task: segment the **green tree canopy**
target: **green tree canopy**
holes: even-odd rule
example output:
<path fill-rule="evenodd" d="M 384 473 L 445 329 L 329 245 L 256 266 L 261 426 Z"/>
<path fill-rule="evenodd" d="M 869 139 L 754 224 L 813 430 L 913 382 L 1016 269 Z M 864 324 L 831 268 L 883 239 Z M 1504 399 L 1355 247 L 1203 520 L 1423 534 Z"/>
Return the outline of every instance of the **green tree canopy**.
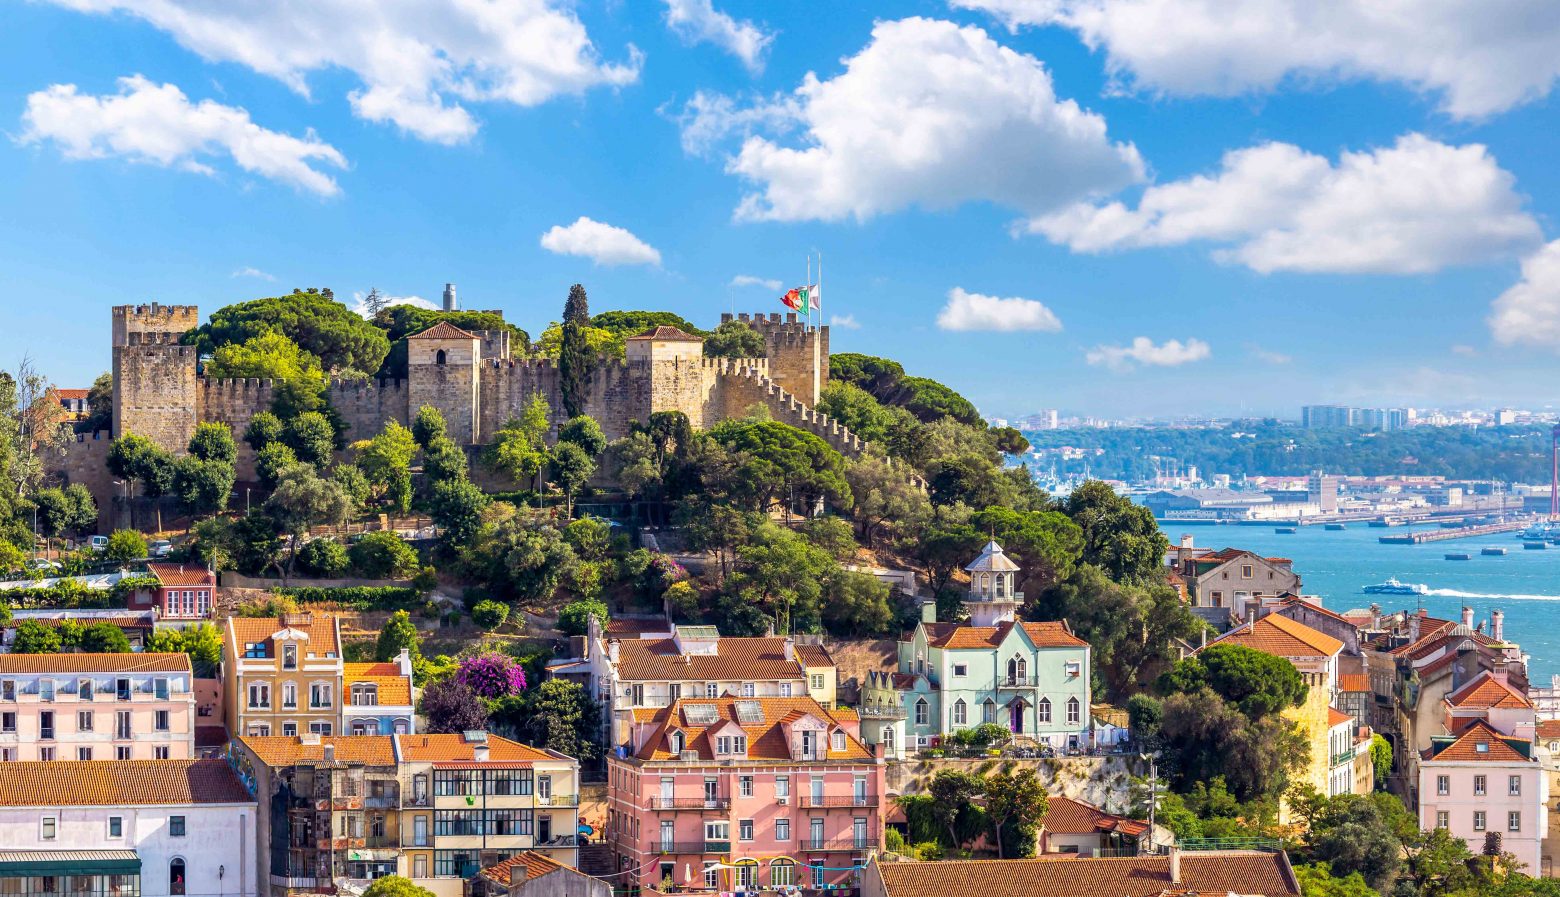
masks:
<path fill-rule="evenodd" d="M 389 662 L 394 660 L 402 649 L 406 649 L 414 660 L 421 656 L 419 635 L 406 610 L 399 610 L 394 612 L 382 628 L 376 642 L 375 651 L 375 659 L 380 662 Z"/>
<path fill-rule="evenodd" d="M 212 422 L 203 422 L 198 424 L 188 446 L 188 451 L 190 455 L 202 461 L 224 462 L 230 464 L 237 463 L 237 447 L 230 428 L 227 424 Z"/>
<path fill-rule="evenodd" d="M 658 326 L 672 326 L 696 336 L 705 336 L 706 332 L 697 327 L 679 315 L 665 311 L 624 311 L 612 310 L 591 315 L 589 322 L 592 327 L 613 333 L 620 340 L 639 334 Z"/>
<path fill-rule="evenodd" d="M 225 347 L 237 346 L 268 335 L 280 335 L 314 358 L 326 370 L 334 372 L 355 372 L 366 375 L 377 371 L 389 350 L 389 342 L 384 332 L 345 305 L 334 300 L 329 290 L 296 290 L 287 296 L 264 298 L 225 307 L 212 313 L 209 323 L 185 335 L 184 342 L 197 346 L 202 354 L 218 355 Z M 210 376 L 271 376 L 266 374 L 224 373 Z"/>
<path fill-rule="evenodd" d="M 351 517 L 355 510 L 350 498 L 336 481 L 321 478 L 310 465 L 296 464 L 281 471 L 275 490 L 265 503 L 265 511 L 276 527 L 287 539 L 287 556 L 283 576 L 290 575 L 296 559 L 297 551 L 310 528 L 317 525 L 339 525 Z"/>
<path fill-rule="evenodd" d="M 447 427 L 445 419 L 441 412 L 432 406 L 424 405 L 419 408 L 414 418 L 411 430 L 414 440 L 419 448 L 426 451 L 437 442 L 447 437 Z"/>
<path fill-rule="evenodd" d="M 394 421 L 387 421 L 384 430 L 369 439 L 355 442 L 351 447 L 356 459 L 356 465 L 364 474 L 376 499 L 388 502 L 395 510 L 403 512 L 409 508 L 412 496 L 411 477 L 411 465 L 417 449 L 414 436 L 409 429 Z"/>
<path fill-rule="evenodd" d="M 994 827 L 1000 859 L 1008 856 L 1025 857 L 1033 855 L 1039 821 L 1047 812 L 1049 804 L 1045 785 L 1040 781 L 1033 768 L 1023 768 L 1016 771 L 1002 769 L 985 777 L 985 808 L 988 818 Z M 1022 831 L 1022 837 L 1004 838 L 1005 828 L 1009 835 Z"/>
<path fill-rule="evenodd" d="M 576 443 L 592 460 L 603 453 L 607 445 L 607 440 L 598 422 L 589 416 L 579 416 L 570 419 L 559 428 L 558 441 Z"/>
<path fill-rule="evenodd" d="M 740 456 L 738 478 L 740 494 L 754 510 L 765 510 L 778 504 L 790 510 L 799 502 L 806 508 L 821 499 L 841 508 L 850 508 L 851 492 L 844 475 L 844 460 L 841 454 L 816 435 L 777 421 L 725 420 L 709 431 L 711 437 Z"/>
<path fill-rule="evenodd" d="M 15 654 L 58 654 L 62 647 L 62 641 L 56 627 L 38 620 L 24 620 L 17 624 L 11 650 Z"/>
<path fill-rule="evenodd" d="M 415 884 L 412 880 L 396 875 L 390 875 L 373 880 L 363 892 L 363 897 L 434 897 L 432 892 Z"/>
<path fill-rule="evenodd" d="M 279 332 L 268 331 L 240 343 L 230 343 L 219 346 L 205 366 L 206 376 L 214 379 L 237 378 L 257 378 L 275 380 L 273 408 L 280 417 L 287 418 L 321 407 L 328 379 L 319 359 Z"/>
<path fill-rule="evenodd" d="M 573 418 L 585 413 L 590 379 L 598 357 L 588 343 L 585 330 L 590 322 L 586 292 L 582 285 L 574 284 L 570 289 L 565 305 L 559 347 L 558 365 L 561 400 L 567 416 Z"/>
<path fill-rule="evenodd" d="M 84 626 L 79 641 L 80 650 L 87 653 L 130 653 L 131 648 L 127 635 L 117 626 L 104 620 Z"/>
<path fill-rule="evenodd" d="M 602 754 L 599 738 L 601 709 L 580 684 L 562 679 L 548 679 L 535 689 L 530 704 L 531 715 L 527 725 L 530 743 L 584 760 L 594 759 Z"/>
<path fill-rule="evenodd" d="M 148 548 L 145 538 L 137 531 L 120 528 L 109 536 L 105 552 L 107 559 L 122 565 L 148 557 Z"/>
<path fill-rule="evenodd" d="M 596 465 L 589 455 L 578 444 L 571 442 L 559 441 L 549 454 L 548 463 L 552 476 L 565 498 L 565 516 L 572 516 L 575 497 L 595 473 Z"/>
<path fill-rule="evenodd" d="M 1147 583 L 1163 581 L 1163 561 L 1170 544 L 1160 530 L 1149 509 L 1119 495 L 1105 482 L 1091 479 L 1072 491 L 1062 503 L 1062 509 L 1083 531 L 1083 559 L 1105 571 L 1111 578 L 1119 582 Z"/>
<path fill-rule="evenodd" d="M 1246 716 L 1259 721 L 1288 707 L 1297 706 L 1305 700 L 1308 688 L 1298 670 L 1286 659 L 1238 644 L 1216 643 L 1177 663 L 1162 679 L 1160 687 L 1163 692 L 1185 694 L 1208 688 L 1233 705 Z"/>
<path fill-rule="evenodd" d="M 738 320 L 729 320 L 721 323 L 705 338 L 702 349 L 704 356 L 715 358 L 763 358 L 767 355 L 765 338 L 748 323 Z"/>
<path fill-rule="evenodd" d="M 418 570 L 419 560 L 415 549 L 393 532 L 381 531 L 366 534 L 348 549 L 348 556 L 355 571 L 362 576 L 375 579 L 398 578 L 409 577 Z"/>

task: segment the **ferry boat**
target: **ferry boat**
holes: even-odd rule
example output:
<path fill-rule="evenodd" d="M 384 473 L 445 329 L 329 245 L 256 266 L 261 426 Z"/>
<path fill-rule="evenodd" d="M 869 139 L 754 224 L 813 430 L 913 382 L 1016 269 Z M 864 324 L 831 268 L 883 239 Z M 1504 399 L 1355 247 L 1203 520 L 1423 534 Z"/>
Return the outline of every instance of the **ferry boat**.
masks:
<path fill-rule="evenodd" d="M 1421 595 L 1428 594 L 1428 586 L 1421 584 L 1413 584 L 1403 583 L 1394 578 L 1390 578 L 1383 583 L 1365 586 L 1362 591 L 1368 594 Z"/>

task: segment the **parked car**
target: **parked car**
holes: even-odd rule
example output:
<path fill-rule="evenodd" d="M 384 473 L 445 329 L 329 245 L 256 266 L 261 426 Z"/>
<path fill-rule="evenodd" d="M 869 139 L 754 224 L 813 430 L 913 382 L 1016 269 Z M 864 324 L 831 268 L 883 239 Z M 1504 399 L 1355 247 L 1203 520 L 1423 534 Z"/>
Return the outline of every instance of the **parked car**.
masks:
<path fill-rule="evenodd" d="M 91 550 L 95 552 L 101 552 L 105 551 L 108 545 L 108 537 L 101 535 L 94 535 L 90 537 L 89 542 Z"/>
<path fill-rule="evenodd" d="M 168 556 L 172 551 L 173 546 L 170 540 L 163 539 L 152 542 L 149 547 L 149 556 L 158 558 Z"/>

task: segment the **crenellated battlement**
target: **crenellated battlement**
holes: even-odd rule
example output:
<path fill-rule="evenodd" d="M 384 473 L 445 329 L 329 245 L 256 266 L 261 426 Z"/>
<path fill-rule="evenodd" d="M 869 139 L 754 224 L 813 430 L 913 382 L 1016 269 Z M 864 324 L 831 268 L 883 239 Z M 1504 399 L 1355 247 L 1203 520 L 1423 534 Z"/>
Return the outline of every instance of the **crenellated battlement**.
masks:
<path fill-rule="evenodd" d="M 111 308 L 112 346 L 123 346 L 132 344 L 131 340 L 140 334 L 143 343 L 148 342 L 144 337 L 155 334 L 168 334 L 174 336 L 174 341 L 185 332 L 199 325 L 199 311 L 197 306 L 187 305 L 164 305 L 153 303 L 149 305 L 132 306 L 128 304 Z"/>
<path fill-rule="evenodd" d="M 201 377 L 198 381 L 202 389 L 208 393 L 219 392 L 243 392 L 274 389 L 277 382 L 270 378 L 209 378 Z"/>
<path fill-rule="evenodd" d="M 145 332 L 133 331 L 126 334 L 126 341 L 119 345 L 133 347 L 157 347 L 176 348 L 181 350 L 178 354 L 188 353 L 193 357 L 195 351 L 193 347 L 180 345 L 181 333 L 162 331 L 151 331 Z"/>

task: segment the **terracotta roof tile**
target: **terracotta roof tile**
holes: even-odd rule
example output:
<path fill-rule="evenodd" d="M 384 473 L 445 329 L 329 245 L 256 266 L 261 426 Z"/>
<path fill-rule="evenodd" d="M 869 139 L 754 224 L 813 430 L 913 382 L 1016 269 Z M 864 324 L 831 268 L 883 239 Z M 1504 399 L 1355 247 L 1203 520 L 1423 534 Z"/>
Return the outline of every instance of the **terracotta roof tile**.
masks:
<path fill-rule="evenodd" d="M 1148 823 L 1107 813 L 1099 808 L 1084 802 L 1060 796 L 1049 797 L 1047 812 L 1037 822 L 1048 832 L 1059 834 L 1089 834 L 1118 831 L 1133 836 L 1144 834 L 1148 829 Z"/>
<path fill-rule="evenodd" d="M 1339 677 L 1339 688 L 1341 692 L 1371 692 L 1372 688 L 1368 674 L 1346 674 Z"/>
<path fill-rule="evenodd" d="M 228 623 L 234 642 L 233 649 L 242 658 L 245 643 L 270 643 L 273 636 L 284 629 L 289 628 L 305 633 L 308 637 L 303 653 L 322 660 L 329 655 L 340 655 L 337 639 L 336 616 L 320 612 L 309 612 L 281 617 L 230 617 Z M 272 645 L 270 656 L 274 657 L 276 653 Z"/>
<path fill-rule="evenodd" d="M 90 393 L 90 389 L 78 388 L 55 388 L 54 391 L 60 399 L 87 399 Z"/>
<path fill-rule="evenodd" d="M 690 334 L 674 326 L 668 325 L 659 325 L 643 332 L 627 338 L 629 340 L 681 341 L 704 342 L 700 337 Z"/>
<path fill-rule="evenodd" d="M 618 678 L 628 681 L 664 680 L 683 681 L 693 680 L 740 681 L 803 680 L 805 675 L 799 662 L 784 658 L 784 638 L 772 637 L 743 638 L 722 636 L 717 643 L 717 654 L 680 655 L 672 638 L 623 640 L 619 644 Z"/>
<path fill-rule="evenodd" d="M 1286 856 L 1281 853 L 1234 851 L 1201 851 L 1180 854 L 1181 882 L 1171 881 L 1169 856 L 1109 858 L 944 861 L 928 863 L 877 863 L 888 897 L 945 897 L 962 894 L 978 894 L 982 897 L 1154 897 L 1177 887 L 1209 895 L 1239 894 L 1266 897 L 1293 897 L 1300 894 Z"/>
<path fill-rule="evenodd" d="M 934 647 L 949 649 L 979 649 L 999 646 L 1007 637 L 1015 625 L 1020 625 L 1037 647 L 1087 647 L 1088 643 L 1074 635 L 1065 621 L 1052 622 L 1024 622 L 1020 624 L 1005 622 L 993 627 L 956 626 L 933 637 L 928 626 L 929 644 Z"/>
<path fill-rule="evenodd" d="M 1238 644 L 1280 657 L 1331 657 L 1341 651 L 1343 642 L 1303 624 L 1277 614 L 1269 614 L 1254 622 L 1237 628 L 1221 636 L 1209 644 Z"/>
<path fill-rule="evenodd" d="M 805 644 L 797 644 L 796 653 L 803 666 L 812 668 L 821 667 L 835 667 L 835 661 L 828 651 L 823 645 Z"/>
<path fill-rule="evenodd" d="M 672 633 L 673 625 L 665 617 L 647 618 L 621 617 L 613 617 L 607 622 L 606 631 L 607 636 L 638 636 L 643 633 Z"/>
<path fill-rule="evenodd" d="M 507 888 L 517 881 L 528 881 L 559 870 L 582 876 L 586 875 L 574 868 L 561 863 L 543 854 L 527 851 L 515 855 L 494 866 L 481 870 L 479 875 Z"/>
<path fill-rule="evenodd" d="M 148 563 L 146 566 L 151 574 L 156 577 L 163 586 L 214 585 L 216 575 L 205 568 L 197 565 L 187 565 L 167 563 Z"/>
<path fill-rule="evenodd" d="M 461 734 L 419 734 L 398 736 L 402 753 L 405 760 L 441 763 L 467 763 L 476 761 L 475 748 L 480 745 L 467 742 Z M 559 759 L 545 751 L 489 733 L 486 743 L 489 751 L 489 762 L 525 763 Z"/>
<path fill-rule="evenodd" d="M 1486 671 L 1446 697 L 1446 702 L 1453 707 L 1475 709 L 1502 708 L 1515 709 L 1522 708 L 1531 709 L 1532 705 L 1528 698 L 1510 685 L 1495 678 L 1491 672 Z"/>
<path fill-rule="evenodd" d="M 196 760 L 133 760 L 129 761 L 13 762 L 0 764 L 0 806 L 37 806 L 42 799 L 50 806 L 122 806 L 184 804 L 253 803 L 253 799 L 224 759 L 200 759 Z"/>
<path fill-rule="evenodd" d="M 454 325 L 447 321 L 441 321 L 426 330 L 411 335 L 407 339 L 464 339 L 477 340 L 479 337 Z"/>
<path fill-rule="evenodd" d="M 342 763 L 372 766 L 392 766 L 397 764 L 391 736 L 321 736 L 318 743 L 304 744 L 301 736 L 242 736 L 236 739 L 248 748 L 263 762 L 272 767 L 323 761 L 325 745 L 333 746 L 335 760 Z"/>
<path fill-rule="evenodd" d="M 12 654 L 0 655 L 0 673 L 35 674 L 47 674 L 147 672 L 191 673 L 191 667 L 188 655 L 181 653 L 129 653 L 115 654 L 63 653 L 46 655 Z"/>
<path fill-rule="evenodd" d="M 1481 719 L 1476 719 L 1462 735 L 1449 743 L 1442 743 L 1442 739 L 1434 739 L 1431 748 L 1424 753 L 1425 760 L 1444 761 L 1462 761 L 1504 763 L 1534 763 L 1525 753 L 1514 747 L 1513 743 L 1523 743 L 1523 740 L 1504 736 Z"/>
<path fill-rule="evenodd" d="M 1547 740 L 1560 738 L 1560 720 L 1538 720 L 1536 727 L 1536 734 L 1538 738 Z"/>
<path fill-rule="evenodd" d="M 791 760 L 783 726 L 809 716 L 814 716 L 828 726 L 844 728 L 841 719 L 809 697 L 789 698 L 723 698 L 716 700 L 685 699 L 663 708 L 656 708 L 649 721 L 657 727 L 635 756 L 645 760 L 669 760 L 678 759 L 670 751 L 669 731 L 674 728 L 682 732 L 685 739 L 685 750 L 697 751 L 702 759 L 715 760 L 716 755 L 708 733 L 734 721 L 748 737 L 747 760 Z M 873 751 L 847 731 L 845 751 L 835 751 L 830 741 L 827 757 L 831 760 L 871 760 L 874 756 Z M 683 708 L 697 705 L 715 707 L 715 721 L 705 725 L 694 725 L 689 720 Z M 762 712 L 762 721 L 742 722 L 737 715 L 737 704 L 756 704 Z M 636 720 L 642 719 L 636 710 Z"/>
<path fill-rule="evenodd" d="M 1353 716 L 1332 707 L 1328 707 L 1328 727 L 1331 728 L 1346 723 L 1353 723 Z"/>
<path fill-rule="evenodd" d="M 393 664 L 371 663 L 345 663 L 343 676 L 345 690 L 350 697 L 352 683 L 365 683 L 377 686 L 377 700 L 379 705 L 403 706 L 412 704 L 412 685 L 409 677 L 402 676 Z M 387 675 L 382 673 L 370 673 L 368 669 L 389 667 L 394 671 Z"/>

